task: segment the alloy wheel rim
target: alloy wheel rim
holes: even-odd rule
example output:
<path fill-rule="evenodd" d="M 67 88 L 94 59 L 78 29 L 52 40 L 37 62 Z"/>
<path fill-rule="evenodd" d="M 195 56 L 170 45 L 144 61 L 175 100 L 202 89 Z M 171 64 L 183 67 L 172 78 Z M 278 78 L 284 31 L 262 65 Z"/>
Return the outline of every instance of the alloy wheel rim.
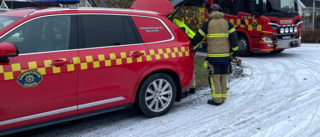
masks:
<path fill-rule="evenodd" d="M 145 96 L 145 102 L 147 106 L 151 111 L 156 112 L 160 112 L 167 108 L 171 102 L 172 97 L 173 93 L 172 87 L 168 81 L 164 79 L 156 79 L 158 80 L 154 80 L 148 87 Z"/>

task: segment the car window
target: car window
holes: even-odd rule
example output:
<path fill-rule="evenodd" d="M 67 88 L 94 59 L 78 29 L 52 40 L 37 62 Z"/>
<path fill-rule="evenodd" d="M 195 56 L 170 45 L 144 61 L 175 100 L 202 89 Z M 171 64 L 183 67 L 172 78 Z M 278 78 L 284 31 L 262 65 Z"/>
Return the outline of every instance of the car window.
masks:
<path fill-rule="evenodd" d="M 82 22 L 85 47 L 98 47 L 107 46 L 120 45 L 133 44 L 138 43 L 138 40 L 126 16 L 112 15 L 83 15 L 80 17 L 80 21 Z"/>
<path fill-rule="evenodd" d="M 154 42 L 168 40 L 172 38 L 172 36 L 162 22 L 159 20 L 155 18 L 141 17 L 132 17 L 132 19 L 137 27 L 143 41 L 147 43 L 148 42 Z"/>
<path fill-rule="evenodd" d="M 10 42 L 18 48 L 20 54 L 27 53 L 43 52 L 48 51 L 65 50 L 69 48 L 69 44 L 70 22 L 70 16 L 66 15 L 62 16 L 56 16 L 44 17 L 30 21 L 15 29 L 0 40 L 0 42 Z"/>
<path fill-rule="evenodd" d="M 0 16 L 0 30 L 1 30 L 7 26 L 20 19 L 20 17 L 14 17 L 4 16 Z"/>

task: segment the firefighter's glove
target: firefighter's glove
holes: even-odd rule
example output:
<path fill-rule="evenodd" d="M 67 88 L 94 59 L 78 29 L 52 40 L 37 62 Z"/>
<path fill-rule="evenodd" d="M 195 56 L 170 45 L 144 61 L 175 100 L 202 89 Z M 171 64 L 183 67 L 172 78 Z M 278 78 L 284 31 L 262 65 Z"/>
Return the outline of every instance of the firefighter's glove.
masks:
<path fill-rule="evenodd" d="M 236 59 L 236 65 L 240 66 L 241 64 L 241 60 L 237 58 Z"/>
<path fill-rule="evenodd" d="M 235 60 L 236 57 L 235 56 L 234 52 L 231 52 L 230 55 L 231 60 Z"/>
<path fill-rule="evenodd" d="M 204 70 L 208 70 L 208 61 L 206 59 L 205 62 L 204 61 L 203 66 Z"/>

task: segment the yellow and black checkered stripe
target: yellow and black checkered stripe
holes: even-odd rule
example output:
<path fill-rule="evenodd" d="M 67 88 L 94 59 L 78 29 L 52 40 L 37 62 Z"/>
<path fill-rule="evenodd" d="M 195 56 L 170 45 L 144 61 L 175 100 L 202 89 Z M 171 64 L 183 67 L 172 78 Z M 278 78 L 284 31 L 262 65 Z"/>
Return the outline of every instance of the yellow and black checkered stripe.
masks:
<path fill-rule="evenodd" d="M 76 71 L 78 67 L 80 70 L 84 70 L 98 68 L 108 67 L 127 64 L 144 62 L 147 61 L 176 58 L 179 57 L 185 57 L 189 56 L 189 47 L 173 47 L 175 48 L 154 49 L 150 49 L 148 56 L 144 50 L 139 51 L 145 55 L 138 57 L 130 57 L 130 53 L 120 52 L 118 57 L 116 53 L 104 54 L 99 54 L 96 56 L 88 55 L 83 58 L 77 57 L 72 57 L 72 64 L 65 65 L 60 67 L 50 66 L 51 60 L 43 60 L 43 62 L 32 61 L 27 63 L 28 65 L 27 69 L 23 70 L 20 63 L 15 63 L 10 66 L 5 67 L 4 65 L 0 65 L 0 81 L 15 80 L 24 70 L 37 70 L 43 75 L 55 74 L 63 72 L 69 72 Z M 59 58 L 63 60 L 66 60 L 66 58 Z"/>
<path fill-rule="evenodd" d="M 244 28 L 248 30 L 249 31 L 262 31 L 262 25 L 260 24 L 258 24 L 257 19 L 243 19 L 245 23 L 245 25 L 241 23 L 241 19 L 230 19 L 230 21 L 234 26 L 234 28 Z M 257 27 L 252 27 L 255 25 L 253 25 L 255 22 L 256 26 Z"/>

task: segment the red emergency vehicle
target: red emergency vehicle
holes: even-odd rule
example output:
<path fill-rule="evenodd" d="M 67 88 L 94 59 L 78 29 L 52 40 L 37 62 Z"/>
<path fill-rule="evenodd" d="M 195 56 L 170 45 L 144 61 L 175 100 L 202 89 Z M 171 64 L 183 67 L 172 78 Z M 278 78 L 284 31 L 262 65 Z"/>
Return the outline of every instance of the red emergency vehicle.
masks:
<path fill-rule="evenodd" d="M 182 93 L 186 91 L 192 86 L 194 69 L 192 45 L 187 35 L 164 15 L 171 12 L 173 8 L 169 1 L 160 4 L 168 4 L 166 11 L 160 10 L 156 12 L 144 10 L 128 9 L 93 8 L 79 8 L 74 5 L 69 5 L 70 8 L 28 8 L 12 10 L 0 14 L 0 136 L 7 134 L 85 117 L 135 106 L 139 110 L 148 117 L 154 117 L 163 115 L 169 111 L 175 101 L 179 101 Z M 78 1 L 68 0 L 73 3 Z"/>
<path fill-rule="evenodd" d="M 207 0 L 211 5 L 215 4 L 219 4 L 225 14 L 225 19 L 229 20 L 233 24 L 236 29 L 238 36 L 239 45 L 238 56 L 250 56 L 254 52 L 268 52 L 279 53 L 286 49 L 290 48 L 299 47 L 301 46 L 301 25 L 302 23 L 300 15 L 298 13 L 297 0 Z"/>

